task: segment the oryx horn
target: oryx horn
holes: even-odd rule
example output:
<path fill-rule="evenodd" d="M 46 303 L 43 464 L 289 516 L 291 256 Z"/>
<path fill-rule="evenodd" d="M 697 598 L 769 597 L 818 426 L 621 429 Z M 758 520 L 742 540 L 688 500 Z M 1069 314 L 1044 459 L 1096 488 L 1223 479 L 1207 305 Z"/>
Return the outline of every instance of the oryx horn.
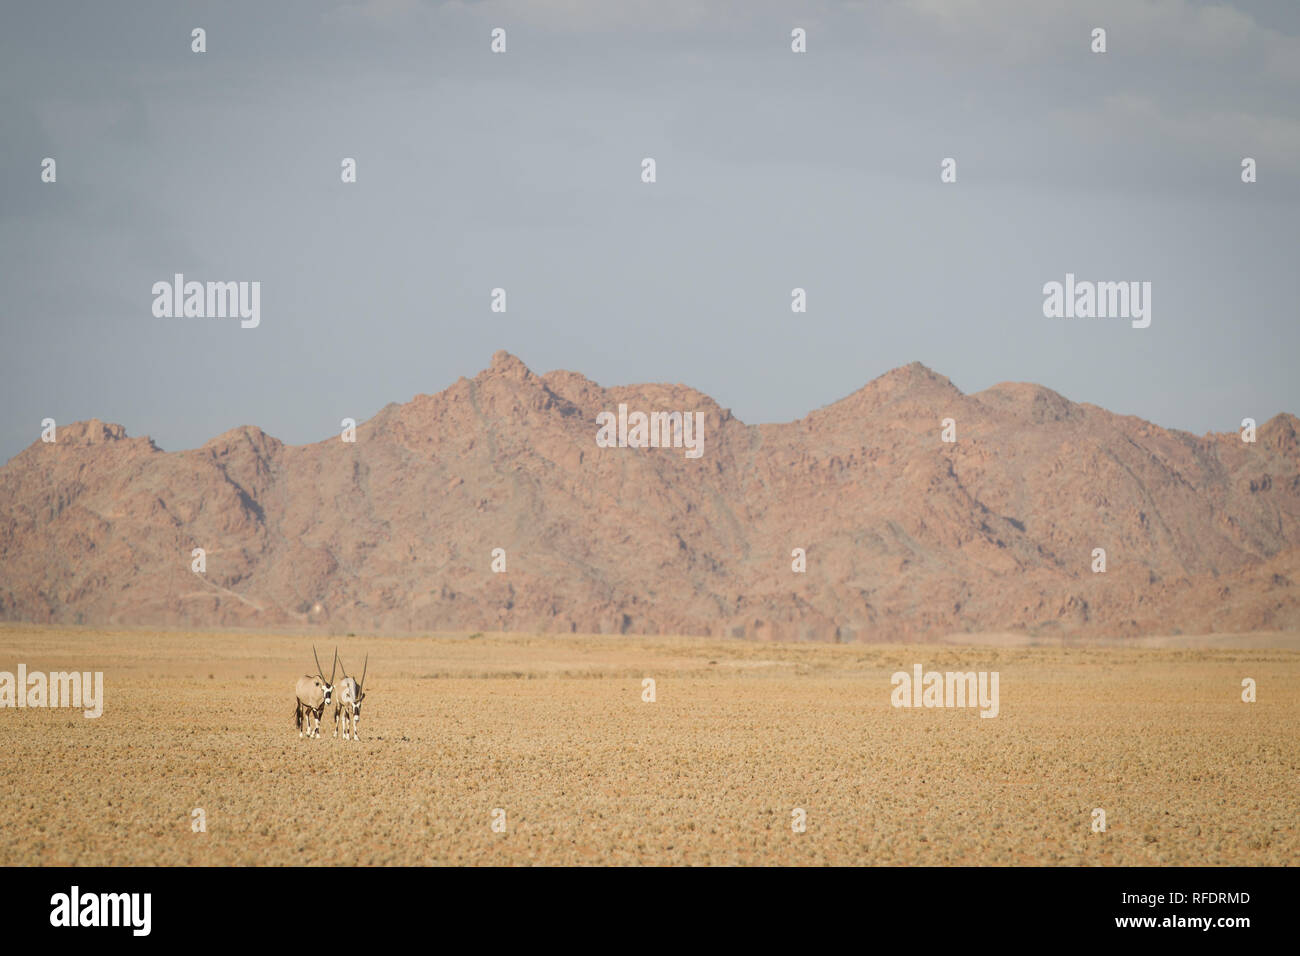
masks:
<path fill-rule="evenodd" d="M 359 694 L 364 685 L 366 670 L 368 667 L 368 655 L 367 653 L 363 667 L 363 673 L 361 681 L 357 684 Z"/>
<path fill-rule="evenodd" d="M 318 670 L 318 676 L 322 682 L 326 682 L 323 676 L 323 670 L 320 665 L 316 650 L 313 645 L 313 653 Z"/>

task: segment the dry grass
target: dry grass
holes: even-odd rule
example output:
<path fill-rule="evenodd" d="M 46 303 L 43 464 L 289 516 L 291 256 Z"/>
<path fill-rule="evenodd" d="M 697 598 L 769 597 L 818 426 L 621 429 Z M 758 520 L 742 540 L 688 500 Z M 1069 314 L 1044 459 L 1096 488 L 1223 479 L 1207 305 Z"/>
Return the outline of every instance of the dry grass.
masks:
<path fill-rule="evenodd" d="M 362 742 L 300 740 L 292 725 L 294 680 L 311 668 L 311 637 L 52 629 L 0 627 L 0 670 L 103 670 L 108 703 L 98 721 L 71 710 L 0 710 L 5 742 L 0 758 L 8 798 L 0 802 L 0 864 L 956 864 L 1297 864 L 1300 745 L 1300 655 L 1292 650 L 780 645 L 674 639 L 505 635 L 341 640 L 346 661 L 354 667 L 371 654 Z M 982 720 L 975 710 L 891 709 L 889 675 L 919 662 L 931 670 L 999 670 L 1002 714 Z M 1259 702 L 1240 702 L 1241 678 L 1258 680 Z M 497 807 L 507 810 L 507 833 L 492 833 L 489 815 Z M 1109 832 L 1091 833 L 1092 808 L 1106 808 Z M 641 677 L 656 678 L 658 702 L 641 702 Z M 791 832 L 793 807 L 807 810 L 808 832 Z M 190 831 L 194 807 L 206 810 L 208 833 Z M 325 658 L 334 640 L 317 639 Z"/>

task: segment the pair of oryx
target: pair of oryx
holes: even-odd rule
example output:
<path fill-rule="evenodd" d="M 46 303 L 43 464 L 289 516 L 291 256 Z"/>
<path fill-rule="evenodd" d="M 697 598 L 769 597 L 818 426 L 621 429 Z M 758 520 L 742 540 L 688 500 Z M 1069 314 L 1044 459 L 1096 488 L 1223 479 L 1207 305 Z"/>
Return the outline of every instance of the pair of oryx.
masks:
<path fill-rule="evenodd" d="M 335 688 L 334 680 L 336 671 L 341 662 L 336 649 L 331 678 L 326 680 L 313 647 L 317 668 L 317 676 L 307 675 L 298 680 L 296 689 L 297 697 L 295 720 L 300 736 L 320 737 L 319 727 L 324 710 L 333 702 L 335 730 L 334 737 L 338 736 L 340 718 L 342 719 L 344 739 L 359 739 L 357 726 L 364 697 L 364 683 L 368 661 L 367 655 L 361 679 L 357 680 L 343 672 L 343 678 Z"/>

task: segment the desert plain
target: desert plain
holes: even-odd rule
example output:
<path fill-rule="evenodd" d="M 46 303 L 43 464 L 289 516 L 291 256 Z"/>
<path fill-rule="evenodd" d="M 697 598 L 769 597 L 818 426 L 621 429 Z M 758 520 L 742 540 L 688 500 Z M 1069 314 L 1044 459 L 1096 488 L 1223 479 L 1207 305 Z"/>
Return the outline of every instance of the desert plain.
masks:
<path fill-rule="evenodd" d="M 1 709 L 0 865 L 780 864 L 801 865 L 1295 865 L 1300 860 L 1300 651 L 1296 634 L 1187 636 L 1080 647 L 993 635 L 962 635 L 963 642 L 900 645 L 759 642 L 739 639 L 460 633 L 380 637 L 0 625 L 0 670 L 104 672 L 103 716 L 88 720 L 79 709 Z M 294 680 L 311 670 L 314 643 L 326 667 L 336 645 L 351 672 L 369 659 L 360 741 L 336 739 L 328 719 L 318 740 L 300 739 L 293 725 Z M 999 672 L 999 715 L 986 720 L 976 708 L 891 707 L 891 673 L 924 669 Z M 1256 702 L 1242 701 L 1244 678 L 1256 681 Z M 654 679 L 655 701 L 643 701 L 644 679 Z M 1097 808 L 1105 811 L 1106 830 L 1094 831 Z"/>

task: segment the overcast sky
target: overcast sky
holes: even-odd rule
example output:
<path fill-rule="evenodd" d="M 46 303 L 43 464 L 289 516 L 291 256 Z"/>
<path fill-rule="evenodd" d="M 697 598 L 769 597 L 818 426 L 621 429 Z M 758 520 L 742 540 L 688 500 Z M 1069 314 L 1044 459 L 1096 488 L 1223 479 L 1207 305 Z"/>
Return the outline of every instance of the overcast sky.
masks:
<path fill-rule="evenodd" d="M 572 368 L 605 385 L 681 381 L 709 393 L 746 423 L 788 421 L 844 396 L 891 368 L 919 359 L 969 393 L 1005 380 L 1039 382 L 1071 398 L 1199 433 L 1300 409 L 1297 209 L 1300 205 L 1300 3 L 1207 4 L 1185 0 L 903 0 L 853 3 L 746 0 L 520 0 L 513 2 L 5 3 L 0 25 L 0 462 L 38 438 L 42 418 L 113 420 L 173 451 L 251 423 L 292 444 L 336 435 L 341 417 L 357 418 L 476 373 L 503 347 L 540 372 Z M 261 326 L 242 330 L 237 320 L 154 317 L 151 286 L 180 272 L 189 279 L 261 281 Z M 1082 279 L 1152 282 L 1152 323 L 1043 317 L 1043 285 L 1070 272 Z M 507 289 L 508 313 L 489 311 L 492 288 Z M 1106 28 L 1108 53 L 1090 52 L 1092 27 Z M 358 183 L 340 182 L 342 158 L 357 159 Z M 807 289 L 808 313 L 790 312 L 792 288 Z M 942 158 L 957 159 L 957 183 L 940 183 Z M 790 52 L 792 28 L 807 30 L 807 54 Z M 1258 183 L 1240 182 L 1245 156 L 1258 160 Z M 490 53 L 492 28 L 506 29 L 507 53 Z M 191 53 L 192 28 L 207 30 L 207 53 Z M 41 183 L 42 158 L 57 160 L 57 183 Z M 656 159 L 658 182 L 641 183 L 642 158 Z"/>

